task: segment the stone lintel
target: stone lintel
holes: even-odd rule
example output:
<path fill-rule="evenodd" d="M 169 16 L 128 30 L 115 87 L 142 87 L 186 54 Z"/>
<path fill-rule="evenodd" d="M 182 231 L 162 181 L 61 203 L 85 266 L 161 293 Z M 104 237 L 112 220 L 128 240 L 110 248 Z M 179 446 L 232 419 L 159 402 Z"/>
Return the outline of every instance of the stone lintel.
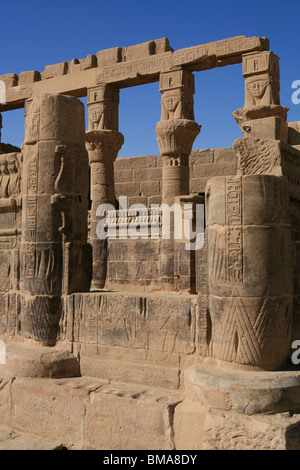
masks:
<path fill-rule="evenodd" d="M 268 50 L 269 44 L 266 38 L 239 36 L 202 45 L 182 49 L 174 52 L 166 43 L 162 48 L 158 40 L 150 42 L 156 44 L 155 48 L 141 45 L 131 46 L 135 50 L 127 48 L 130 54 L 118 55 L 113 62 L 107 57 L 103 63 L 106 65 L 99 66 L 99 52 L 98 56 L 98 66 L 95 66 L 95 59 L 86 69 L 77 62 L 71 61 L 72 67 L 66 62 L 45 67 L 46 74 L 42 72 L 42 80 L 20 85 L 18 76 L 14 74 L 8 74 L 4 76 L 7 83 L 7 92 L 6 103 L 0 105 L 0 112 L 23 107 L 26 99 L 31 99 L 42 93 L 55 93 L 68 94 L 78 98 L 86 96 L 87 88 L 96 86 L 100 83 L 107 83 L 122 88 L 158 81 L 160 72 L 171 70 L 178 67 L 183 67 L 190 71 L 198 71 L 242 62 L 242 55 L 249 52 L 256 51 Z"/>

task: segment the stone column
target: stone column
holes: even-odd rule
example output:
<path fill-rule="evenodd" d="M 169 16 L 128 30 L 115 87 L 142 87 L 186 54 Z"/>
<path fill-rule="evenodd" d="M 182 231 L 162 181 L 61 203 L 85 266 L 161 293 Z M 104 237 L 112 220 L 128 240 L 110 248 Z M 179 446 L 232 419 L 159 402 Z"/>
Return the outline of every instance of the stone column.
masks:
<path fill-rule="evenodd" d="M 209 312 L 211 328 L 209 349 L 211 356 L 225 362 L 271 370 L 282 366 L 288 358 L 291 345 L 291 333 L 293 302 L 292 243 L 287 183 L 285 178 L 271 175 L 247 175 L 243 176 L 220 177 L 209 180 L 206 193 L 207 201 L 208 272 L 209 282 Z"/>
<path fill-rule="evenodd" d="M 162 108 L 161 119 L 156 126 L 156 133 L 160 152 L 163 158 L 162 181 L 162 203 L 171 206 L 175 203 L 175 198 L 189 194 L 189 158 L 195 138 L 199 134 L 201 126 L 196 123 L 194 119 L 193 99 L 194 89 L 194 77 L 192 73 L 181 69 L 170 72 L 163 72 L 160 76 L 160 92 L 162 93 L 161 104 Z M 162 239 L 161 268 L 162 282 L 166 284 L 166 288 L 174 288 L 175 275 L 174 268 L 174 238 L 171 233 L 171 240 Z"/>
<path fill-rule="evenodd" d="M 288 139 L 288 126 L 286 121 L 288 108 L 281 106 L 279 94 L 280 89 L 279 62 L 279 58 L 273 52 L 267 51 L 261 52 L 254 52 L 243 54 L 242 60 L 243 72 L 243 76 L 245 79 L 245 100 L 244 107 L 234 112 L 233 116 L 241 129 L 245 137 L 260 138 L 267 138 L 281 140 L 287 143 Z"/>
<path fill-rule="evenodd" d="M 96 230 L 97 225 L 100 219 L 96 215 L 97 208 L 102 204 L 109 204 L 115 207 L 116 203 L 114 180 L 114 162 L 117 157 L 119 151 L 124 142 L 124 137 L 118 130 L 118 116 L 119 90 L 107 85 L 102 84 L 97 87 L 88 90 L 88 104 L 89 126 L 86 135 L 86 146 L 88 151 L 89 157 L 91 179 L 90 184 L 91 209 L 90 224 L 90 241 L 93 251 L 93 275 L 91 289 L 100 289 L 104 287 L 106 279 L 107 263 L 107 240 L 101 240 L 97 237 Z"/>
<path fill-rule="evenodd" d="M 46 94 L 35 98 L 26 107 L 25 140 L 23 148 L 23 169 L 22 190 L 23 200 L 22 223 L 22 233 L 20 251 L 21 275 L 21 333 L 26 337 L 32 338 L 48 345 L 55 343 L 58 331 L 58 324 L 61 311 L 61 295 L 65 293 L 69 294 L 75 291 L 89 290 L 91 259 L 87 236 L 88 190 L 89 181 L 88 174 L 88 157 L 85 145 L 84 106 L 78 99 L 68 96 L 52 94 Z"/>

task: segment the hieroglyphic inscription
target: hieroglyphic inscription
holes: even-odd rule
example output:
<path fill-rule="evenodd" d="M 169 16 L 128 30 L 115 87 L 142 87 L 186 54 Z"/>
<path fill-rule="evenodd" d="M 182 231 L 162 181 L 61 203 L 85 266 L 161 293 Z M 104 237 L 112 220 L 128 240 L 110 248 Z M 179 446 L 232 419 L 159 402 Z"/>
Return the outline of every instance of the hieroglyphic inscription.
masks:
<path fill-rule="evenodd" d="M 123 63 L 118 65 L 105 67 L 102 71 L 98 73 L 96 79 L 97 83 L 106 82 L 113 82 L 119 79 L 133 78 L 137 76 L 137 74 L 158 73 L 164 69 L 169 69 L 171 64 L 171 55 L 166 56 L 168 57 L 152 58 L 146 59 L 142 61 L 138 61 L 130 63 Z"/>
<path fill-rule="evenodd" d="M 37 195 L 36 197 L 37 189 L 37 161 L 35 157 L 29 164 L 28 173 L 28 185 L 27 189 L 28 193 L 27 200 L 27 207 L 26 222 L 28 233 L 29 240 L 35 241 L 36 229 L 37 202 Z"/>
<path fill-rule="evenodd" d="M 219 57 L 224 56 L 231 55 L 235 53 L 241 53 L 241 51 L 251 50 L 252 46 L 254 49 L 258 44 L 258 38 L 254 37 L 250 38 L 242 37 L 235 37 L 237 38 L 232 38 L 216 42 L 216 56 Z"/>
<path fill-rule="evenodd" d="M 193 48 L 189 48 L 181 50 L 175 51 L 172 55 L 172 66 L 176 66 L 186 64 L 192 63 L 199 60 L 200 59 L 207 56 L 208 52 L 208 49 L 204 47 L 191 47 Z"/>
<path fill-rule="evenodd" d="M 37 160 L 35 157 L 29 164 L 28 170 L 27 191 L 26 221 L 27 239 L 28 242 L 35 242 L 36 238 L 36 229 L 37 207 Z M 28 278 L 33 278 L 35 270 L 35 251 L 34 246 L 30 243 L 26 243 L 25 260 L 25 276 Z"/>
<path fill-rule="evenodd" d="M 227 234 L 226 242 L 227 264 L 227 281 L 243 282 L 243 242 L 242 237 L 243 233 L 242 226 L 242 191 L 241 178 L 228 178 L 226 181 L 226 212 Z"/>

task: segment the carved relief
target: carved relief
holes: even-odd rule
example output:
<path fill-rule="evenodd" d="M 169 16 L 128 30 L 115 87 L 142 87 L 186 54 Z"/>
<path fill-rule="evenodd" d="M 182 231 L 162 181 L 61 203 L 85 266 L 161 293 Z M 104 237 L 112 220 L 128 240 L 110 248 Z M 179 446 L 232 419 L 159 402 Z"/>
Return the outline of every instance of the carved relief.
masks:
<path fill-rule="evenodd" d="M 61 249 L 59 246 L 52 244 L 50 246 L 34 243 L 26 243 L 26 244 L 21 253 L 21 261 L 22 269 L 21 276 L 24 289 L 33 294 L 43 294 L 47 295 L 58 294 L 61 292 L 61 274 L 62 254 Z"/>
<path fill-rule="evenodd" d="M 289 347 L 292 311 L 292 294 L 293 290 L 290 223 L 287 208 L 287 196 L 284 179 L 275 176 L 250 175 L 242 177 L 215 178 L 210 180 L 209 189 L 210 193 L 208 208 L 208 262 L 209 284 L 209 312 L 212 324 L 212 341 L 210 347 L 210 354 L 222 360 L 272 369 L 279 366 L 286 360 Z M 280 250 L 281 256 L 277 257 Z"/>
<path fill-rule="evenodd" d="M 299 163 L 300 159 L 300 154 L 299 150 L 278 140 L 270 139 L 239 138 L 233 144 L 238 156 L 238 173 L 243 175 L 256 174 L 263 174 L 270 175 L 285 176 L 289 182 L 298 185 L 300 182 L 300 167 Z"/>
<path fill-rule="evenodd" d="M 184 166 L 188 166 L 188 157 L 184 155 L 183 155 L 175 157 L 167 156 L 165 157 L 163 161 L 163 165 L 167 167 Z"/>
<path fill-rule="evenodd" d="M 278 98 L 279 92 L 278 87 L 276 87 L 272 78 L 265 74 L 261 75 L 252 77 L 245 79 L 245 85 L 246 93 L 245 102 L 249 105 L 258 106 L 263 105 L 278 104 Z"/>
<path fill-rule="evenodd" d="M 9 154 L 4 154 L 0 156 L 0 198 L 2 199 L 20 196 L 21 186 L 20 188 L 21 178 L 21 170 L 22 154 L 11 153 Z"/>
<path fill-rule="evenodd" d="M 89 122 L 88 129 L 89 131 L 96 130 L 118 130 L 118 114 L 119 94 L 119 90 L 107 85 L 99 85 L 98 87 L 88 90 L 88 112 Z"/>
<path fill-rule="evenodd" d="M 246 84 L 246 89 L 249 93 L 252 99 L 252 104 L 255 105 L 259 105 L 264 104 L 263 101 L 263 96 L 264 96 L 267 89 L 270 85 L 270 81 L 269 77 L 268 77 L 257 79 L 255 77 L 247 80 L 246 79 L 245 86 Z M 248 102 L 250 102 L 250 98 L 248 95 Z M 269 104 L 271 103 L 267 103 L 265 104 Z"/>
<path fill-rule="evenodd" d="M 193 94 L 186 91 L 184 92 L 179 89 L 175 90 L 165 91 L 162 96 L 161 100 L 162 108 L 161 120 L 176 119 L 187 119 L 194 120 L 194 115 L 193 104 L 194 106 L 193 98 Z"/>
<path fill-rule="evenodd" d="M 118 111 L 117 104 L 112 106 L 107 104 L 103 102 L 104 103 L 99 103 L 90 105 L 88 114 L 89 116 L 89 130 L 115 129 L 116 129 L 117 125 L 116 123 L 117 119 L 116 115 Z"/>
<path fill-rule="evenodd" d="M 105 108 L 103 104 L 96 104 L 94 105 L 90 105 L 89 110 L 89 130 L 99 130 L 104 129 L 104 108 Z"/>
<path fill-rule="evenodd" d="M 19 223 L 21 200 L 20 189 L 21 177 L 21 166 L 22 156 L 19 152 L 0 155 L 0 256 L 1 260 L 0 267 L 0 291 L 7 291 L 11 289 L 18 289 L 19 285 L 19 256 L 18 249 Z"/>
<path fill-rule="evenodd" d="M 40 111 L 38 101 L 30 102 L 32 101 L 26 101 L 25 108 L 26 119 L 25 132 L 25 143 L 30 144 L 36 143 L 39 139 L 40 135 Z"/>
<path fill-rule="evenodd" d="M 7 191 L 8 189 L 8 197 L 11 197 L 16 196 L 20 194 L 20 183 L 21 179 L 20 170 L 20 166 L 19 161 L 16 154 L 12 154 L 7 156 L 7 166 L 9 173 L 9 181 Z"/>
<path fill-rule="evenodd" d="M 215 53 L 218 58 L 224 57 L 236 54 L 246 49 L 250 50 L 258 45 L 258 42 L 262 43 L 265 42 L 267 43 L 269 41 L 265 38 L 260 38 L 252 37 L 248 38 L 244 36 L 238 36 L 240 37 L 235 37 L 223 40 L 217 41 L 212 45 L 215 45 Z"/>
<path fill-rule="evenodd" d="M 74 337 L 74 341 L 104 345 L 112 345 L 127 348 L 134 348 L 142 353 L 141 357 L 146 361 L 157 362 L 173 362 L 178 359 L 178 353 L 191 354 L 195 347 L 195 306 L 189 301 L 181 301 L 170 299 L 147 299 L 142 297 L 117 295 L 112 296 L 100 293 L 96 294 L 74 294 L 68 301 L 68 317 L 71 324 L 68 328 L 68 337 Z"/>
<path fill-rule="evenodd" d="M 280 105 L 279 92 L 279 58 L 271 52 L 265 51 L 259 53 L 257 52 L 243 55 L 243 75 L 245 79 L 245 108 L 255 106 L 261 106 Z"/>
<path fill-rule="evenodd" d="M 222 299 L 214 297 L 210 299 L 210 310 L 214 332 L 210 348 L 214 356 L 226 361 L 250 365 L 259 365 L 268 368 L 280 365 L 285 359 L 290 347 L 292 308 L 291 299 L 287 298 L 283 299 L 274 297 L 256 298 L 241 298 L 236 290 L 237 297 Z M 226 315 L 220 314 L 227 310 Z"/>
<path fill-rule="evenodd" d="M 25 173 L 22 222 L 22 236 L 20 248 L 22 307 L 22 334 L 46 342 L 55 342 L 60 312 L 60 296 L 64 293 L 69 293 L 70 287 L 78 289 L 69 271 L 88 289 L 90 284 L 84 280 L 88 273 L 82 273 L 81 245 L 86 244 L 88 199 L 88 156 L 84 143 L 84 111 L 82 103 L 70 96 L 47 94 L 36 97 L 31 103 L 26 120 L 26 134 L 28 138 L 24 146 Z M 11 158 L 10 164 L 11 180 L 7 190 L 12 194 L 16 191 L 18 181 L 15 176 L 16 164 Z M 32 130 L 38 116 L 39 133 L 35 135 L 38 141 L 32 140 Z M 74 244 L 78 243 L 78 250 L 71 250 L 67 243 L 71 240 Z M 78 261 L 77 266 L 73 257 Z"/>
<path fill-rule="evenodd" d="M 162 106 L 161 121 L 167 120 L 182 119 L 194 120 L 193 100 L 194 88 L 194 76 L 189 72 L 180 70 L 172 72 L 162 73 L 160 77 L 160 90 L 162 94 L 161 103 Z"/>
<path fill-rule="evenodd" d="M 226 179 L 226 203 L 227 235 L 226 239 L 227 247 L 226 245 L 227 259 L 227 281 L 243 282 L 243 248 L 242 243 L 243 239 L 242 216 L 242 195 L 241 180 L 236 178 L 234 180 Z"/>
<path fill-rule="evenodd" d="M 168 91 L 163 94 L 161 100 L 162 109 L 161 120 L 176 119 L 180 119 L 182 116 L 182 111 L 181 94 L 180 90 L 176 90 L 172 91 Z"/>
<path fill-rule="evenodd" d="M 21 296 L 21 313 L 20 317 L 21 331 L 24 336 L 40 341 L 47 345 L 54 344 L 57 338 L 59 319 L 61 315 L 61 300 L 59 297 L 39 296 L 40 295 L 32 296 L 26 295 L 28 296 Z"/>
<path fill-rule="evenodd" d="M 90 171 L 90 196 L 92 201 L 91 210 L 91 224 L 90 239 L 93 249 L 93 272 L 92 289 L 103 288 L 106 282 L 107 264 L 107 245 L 105 241 L 99 240 L 96 236 L 96 228 L 98 221 L 96 218 L 96 211 L 99 204 L 106 203 L 115 205 L 114 164 L 113 164 L 124 141 L 123 135 L 118 132 L 118 116 L 119 90 L 104 84 L 100 84 L 99 86 L 88 90 L 88 105 L 89 127 L 86 133 L 86 147 L 89 155 Z"/>
<path fill-rule="evenodd" d="M 7 165 L 6 155 L 1 155 L 0 158 L 0 169 L 1 173 L 0 180 L 0 197 L 3 198 L 7 198 L 8 196 L 9 173 Z"/>

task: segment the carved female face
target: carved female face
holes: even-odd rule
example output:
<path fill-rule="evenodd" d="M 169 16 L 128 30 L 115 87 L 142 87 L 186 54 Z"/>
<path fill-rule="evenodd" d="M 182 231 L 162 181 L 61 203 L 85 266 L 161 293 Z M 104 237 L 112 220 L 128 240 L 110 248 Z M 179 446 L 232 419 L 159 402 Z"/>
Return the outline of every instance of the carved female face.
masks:
<path fill-rule="evenodd" d="M 269 83 L 269 81 L 265 79 L 259 79 L 261 80 L 256 80 L 248 84 L 247 87 L 254 98 L 258 98 L 258 99 L 262 98 L 264 94 Z"/>
<path fill-rule="evenodd" d="M 18 169 L 17 171 L 16 161 L 14 160 L 9 160 L 7 164 L 7 166 L 9 173 L 17 173 Z"/>
<path fill-rule="evenodd" d="M 5 158 L 1 158 L 0 161 L 0 170 L 3 175 L 8 174 L 7 163 Z"/>
<path fill-rule="evenodd" d="M 89 111 L 89 116 L 92 122 L 94 123 L 98 123 L 100 120 L 102 113 L 103 115 L 104 109 L 103 105 L 94 105 L 96 106 L 92 107 L 91 108 Z"/>
<path fill-rule="evenodd" d="M 181 93 L 176 90 L 177 91 L 172 90 L 171 92 L 165 92 L 162 96 L 161 101 L 164 107 L 170 112 L 176 111 L 175 110 L 176 108 L 181 99 Z"/>

